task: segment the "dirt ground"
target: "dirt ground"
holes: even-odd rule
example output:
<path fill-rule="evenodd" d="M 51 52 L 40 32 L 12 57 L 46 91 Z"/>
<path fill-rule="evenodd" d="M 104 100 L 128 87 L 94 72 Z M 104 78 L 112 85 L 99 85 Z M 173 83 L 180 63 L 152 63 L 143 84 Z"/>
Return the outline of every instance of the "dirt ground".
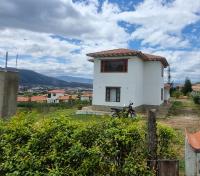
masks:
<path fill-rule="evenodd" d="M 200 130 L 200 117 L 196 115 L 178 115 L 172 118 L 169 118 L 161 120 L 159 121 L 166 124 L 174 128 L 175 129 L 179 130 L 183 130 L 184 131 L 186 129 L 190 131 L 190 132 L 194 132 Z"/>
<path fill-rule="evenodd" d="M 173 101 L 178 101 L 182 102 L 182 106 L 176 108 L 177 114 L 175 115 L 172 114 L 172 115 L 166 118 L 158 120 L 161 122 L 167 124 L 175 129 L 183 131 L 186 129 L 191 132 L 199 131 L 200 129 L 200 105 L 195 105 L 192 101 L 191 99 L 178 99 Z"/>

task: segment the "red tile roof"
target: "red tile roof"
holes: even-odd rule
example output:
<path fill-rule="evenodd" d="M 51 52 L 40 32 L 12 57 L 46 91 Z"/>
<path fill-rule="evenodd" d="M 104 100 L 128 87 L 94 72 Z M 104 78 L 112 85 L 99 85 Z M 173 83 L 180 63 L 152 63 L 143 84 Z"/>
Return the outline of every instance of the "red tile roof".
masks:
<path fill-rule="evenodd" d="M 45 96 L 32 96 L 31 99 L 31 101 L 35 102 L 34 101 L 36 102 L 45 101 L 47 100 L 47 97 Z"/>
<path fill-rule="evenodd" d="M 18 96 L 17 98 L 17 102 L 28 102 L 29 98 L 29 97 Z"/>
<path fill-rule="evenodd" d="M 93 53 L 89 53 L 85 55 L 95 58 L 100 57 L 111 57 L 120 56 L 118 57 L 125 56 L 137 56 L 141 58 L 145 61 L 160 61 L 164 66 L 165 67 L 169 66 L 169 65 L 165 57 L 144 53 L 140 51 L 130 49 L 126 49 L 120 48 L 122 49 L 117 49 L 102 51 Z"/>
<path fill-rule="evenodd" d="M 64 95 L 65 91 L 66 90 L 60 89 L 56 89 L 58 90 L 51 90 L 47 92 L 50 93 L 63 93 Z"/>
<path fill-rule="evenodd" d="M 64 95 L 66 96 L 61 96 L 57 99 L 62 100 L 68 100 L 72 97 L 68 95 Z"/>
<path fill-rule="evenodd" d="M 200 152 L 200 131 L 199 131 L 195 133 L 193 133 L 191 134 L 186 131 L 186 134 L 187 140 L 190 145 L 193 149 L 194 151 L 199 152 Z"/>
<path fill-rule="evenodd" d="M 92 97 L 93 94 L 91 93 L 85 93 L 80 96 L 82 97 Z"/>
<path fill-rule="evenodd" d="M 33 102 L 37 102 L 46 101 L 47 99 L 47 97 L 45 96 L 38 96 L 26 97 L 20 96 L 18 97 L 17 98 L 17 102 L 26 102 L 30 101 Z"/>

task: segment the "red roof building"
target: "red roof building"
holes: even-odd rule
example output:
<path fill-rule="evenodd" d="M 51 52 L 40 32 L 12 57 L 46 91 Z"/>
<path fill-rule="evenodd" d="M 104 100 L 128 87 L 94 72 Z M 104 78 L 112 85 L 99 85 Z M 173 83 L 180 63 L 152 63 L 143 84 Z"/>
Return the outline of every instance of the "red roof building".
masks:
<path fill-rule="evenodd" d="M 45 96 L 36 96 L 28 97 L 18 96 L 17 98 L 17 102 L 46 102 L 47 101 L 47 97 Z"/>

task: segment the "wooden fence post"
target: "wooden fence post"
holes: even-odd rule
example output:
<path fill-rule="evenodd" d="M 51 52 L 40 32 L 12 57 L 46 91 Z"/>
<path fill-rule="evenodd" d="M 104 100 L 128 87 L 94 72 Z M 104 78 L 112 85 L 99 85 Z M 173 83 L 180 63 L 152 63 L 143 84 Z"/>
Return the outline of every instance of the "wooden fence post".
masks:
<path fill-rule="evenodd" d="M 151 170 L 155 170 L 156 172 L 157 168 L 157 143 L 158 143 L 157 139 L 157 135 L 156 130 L 157 132 L 156 121 L 156 111 L 155 109 L 151 109 L 150 111 L 149 109 L 147 126 L 148 130 L 147 138 L 148 144 L 148 165 Z"/>

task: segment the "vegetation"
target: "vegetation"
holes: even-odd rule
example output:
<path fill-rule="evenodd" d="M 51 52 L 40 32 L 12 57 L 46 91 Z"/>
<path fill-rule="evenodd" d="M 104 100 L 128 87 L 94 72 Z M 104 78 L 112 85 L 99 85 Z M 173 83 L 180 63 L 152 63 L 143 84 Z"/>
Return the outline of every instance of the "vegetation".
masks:
<path fill-rule="evenodd" d="M 171 96 L 176 98 L 180 98 L 180 97 L 182 94 L 182 92 L 178 90 L 174 90 L 171 94 Z"/>
<path fill-rule="evenodd" d="M 183 103 L 180 101 L 173 101 L 171 107 L 170 107 L 168 112 L 168 116 L 174 115 L 178 115 L 178 114 L 183 107 Z"/>
<path fill-rule="evenodd" d="M 45 103 L 29 102 L 22 102 L 18 103 L 18 107 L 23 108 L 24 108 L 24 109 L 29 111 L 33 109 L 34 110 L 36 110 L 41 113 L 42 112 L 46 113 L 52 111 L 54 111 L 56 109 L 62 109 L 77 108 L 81 109 L 84 105 L 85 106 L 91 105 L 91 102 L 90 101 L 72 100 L 68 101 L 70 102 L 54 103 Z"/>
<path fill-rule="evenodd" d="M 109 117 L 101 117 L 85 115 L 80 115 L 76 116 L 71 109 L 67 110 L 61 110 L 50 113 L 46 116 L 42 116 L 36 112 L 20 112 L 18 115 L 7 122 L 0 122 L 0 175 L 56 175 L 60 176 L 65 175 L 130 175 L 134 176 L 143 175 L 152 175 L 153 173 L 149 171 L 146 164 L 148 155 L 146 138 L 147 134 L 146 127 L 146 123 L 142 120 L 135 121 L 130 119 L 112 119 Z M 176 158 L 176 147 L 173 146 L 177 141 L 177 136 L 174 130 L 166 126 L 158 124 L 158 132 L 157 130 L 159 144 L 158 151 L 159 158 Z"/>
<path fill-rule="evenodd" d="M 194 97 L 193 95 L 193 100 L 195 104 L 200 104 L 200 95 L 195 95 Z"/>
<path fill-rule="evenodd" d="M 186 78 L 184 86 L 182 89 L 183 94 L 186 95 L 187 95 L 187 94 L 192 92 L 192 84 L 189 78 Z"/>
<path fill-rule="evenodd" d="M 191 95 L 192 98 L 194 103 L 196 104 L 200 104 L 200 92 L 192 92 Z"/>

